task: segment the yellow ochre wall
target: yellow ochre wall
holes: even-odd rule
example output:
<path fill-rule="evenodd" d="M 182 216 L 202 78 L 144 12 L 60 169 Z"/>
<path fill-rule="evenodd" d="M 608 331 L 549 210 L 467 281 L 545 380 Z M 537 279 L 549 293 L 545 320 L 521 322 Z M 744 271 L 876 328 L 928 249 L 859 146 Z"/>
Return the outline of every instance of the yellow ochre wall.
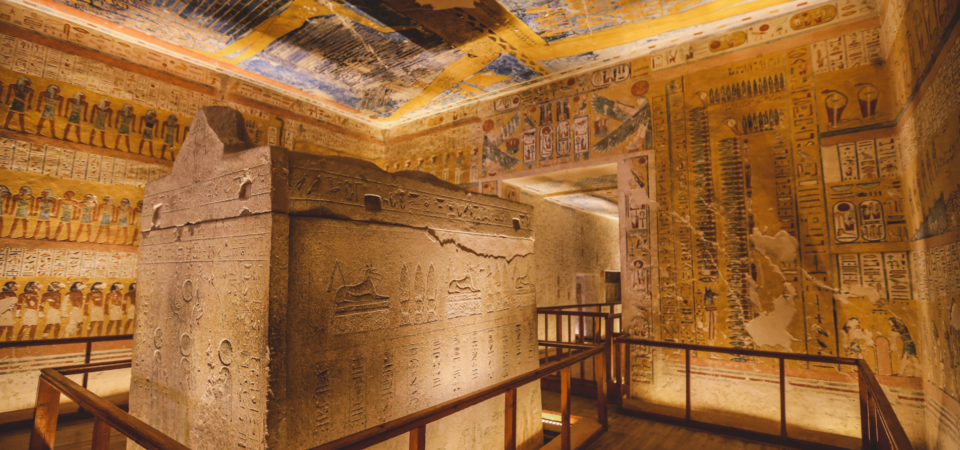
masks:
<path fill-rule="evenodd" d="M 954 34 L 958 13 L 956 2 L 889 0 L 871 15 L 838 25 L 851 2 L 832 2 L 809 10 L 834 20 L 818 25 L 805 23 L 801 13 L 713 38 L 635 58 L 610 62 L 606 69 L 590 71 L 387 130 L 385 168 L 422 170 L 486 193 L 516 195 L 508 180 L 562 169 L 615 162 L 620 166 L 621 263 L 625 322 L 630 334 L 658 340 L 865 358 L 890 391 L 896 409 L 918 449 L 960 446 L 957 426 L 960 415 L 960 304 L 960 248 L 960 186 L 954 154 L 960 138 L 959 50 Z M 651 353 L 633 353 L 633 394 L 643 394 L 645 384 L 667 390 L 661 366 Z M 809 427 L 858 437 L 859 424 L 845 415 L 840 426 L 832 413 L 800 406 L 795 421 L 819 422 Z M 856 381 L 845 368 L 837 377 L 809 365 L 793 365 L 796 374 L 820 379 L 819 395 L 838 382 L 855 393 Z M 751 416 L 749 408 L 729 403 L 721 406 Z M 779 37 L 754 37 L 763 28 L 779 33 Z M 612 140 L 615 130 L 626 130 L 624 139 Z"/>
<path fill-rule="evenodd" d="M 0 310 L 13 305 L 0 319 L 0 341 L 110 335 L 131 332 L 136 295 L 134 287 L 144 184 L 168 174 L 195 112 L 203 105 L 228 105 L 244 113 L 249 136 L 257 145 L 276 145 L 311 153 L 353 156 L 380 163 L 383 151 L 382 132 L 329 111 L 158 52 L 118 40 L 90 25 L 69 22 L 11 3 L 0 1 L 0 136 L 0 288 Z M 45 348 L 1 349 L 0 385 L 4 385 L 0 412 L 30 408 L 35 400 L 36 371 L 41 368 L 83 362 L 82 345 L 64 345 Z M 94 359 L 129 357 L 129 345 L 97 344 Z M 90 383 L 101 396 L 126 392 L 126 387 L 110 376 Z"/>

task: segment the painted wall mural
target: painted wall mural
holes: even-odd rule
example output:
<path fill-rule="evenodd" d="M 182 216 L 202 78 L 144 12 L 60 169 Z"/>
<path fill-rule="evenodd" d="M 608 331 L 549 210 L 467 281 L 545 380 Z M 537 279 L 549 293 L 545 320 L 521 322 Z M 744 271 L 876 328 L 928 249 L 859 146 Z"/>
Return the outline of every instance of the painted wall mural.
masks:
<path fill-rule="evenodd" d="M 78 17 L 130 42 L 145 42 L 165 55 L 194 60 L 209 69 L 227 70 L 244 79 L 302 96 L 365 123 L 386 124 L 421 118 L 515 88 L 550 80 L 557 83 L 561 77 L 624 55 L 638 56 L 654 52 L 653 70 L 716 55 L 827 25 L 856 20 L 878 13 L 876 0 L 818 0 L 803 2 L 718 0 L 570 1 L 482 0 L 475 2 L 420 2 L 409 0 L 358 0 L 350 2 L 322 2 L 295 0 L 260 3 L 245 0 L 184 2 L 88 2 L 73 0 L 41 0 L 35 4 L 61 18 Z M 863 50 L 852 58 L 867 59 L 871 34 L 856 41 Z M 681 48 L 672 43 L 689 42 Z"/>
<path fill-rule="evenodd" d="M 827 29 L 800 46 L 785 38 L 761 57 L 730 58 L 700 70 L 690 68 L 665 74 L 655 68 L 656 55 L 621 61 L 602 69 L 478 104 L 475 111 L 465 109 L 399 127 L 388 134 L 388 169 L 404 168 L 406 160 L 444 160 L 445 147 L 431 145 L 457 135 L 456 147 L 475 150 L 472 163 L 482 185 L 555 166 L 559 169 L 618 162 L 625 327 L 635 335 L 669 341 L 865 358 L 878 374 L 910 395 L 935 396 L 936 417 L 928 409 L 927 426 L 960 417 L 960 396 L 944 386 L 942 398 L 921 383 L 957 384 L 947 350 L 952 345 L 950 287 L 956 259 L 951 246 L 960 233 L 954 199 L 960 198 L 953 155 L 960 131 L 956 49 L 925 48 L 924 64 L 932 64 L 937 54 L 945 61 L 910 120 L 902 120 L 907 98 L 898 94 L 897 65 L 884 61 L 882 28 Z M 945 41 L 958 17 L 957 5 L 929 0 L 909 7 L 929 12 L 933 41 Z M 632 354 L 634 387 L 658 383 L 653 351 Z M 588 123 L 581 152 L 566 152 L 562 121 Z M 913 438 L 923 443 L 923 412 L 904 403 Z M 958 437 L 940 428 L 933 440 L 950 447 Z M 911 92 L 925 79 L 918 75 L 908 78 Z M 935 277 L 937 288 L 927 286 Z"/>
<path fill-rule="evenodd" d="M 203 105 L 229 105 L 245 113 L 247 133 L 259 145 L 282 145 L 306 152 L 355 156 L 375 161 L 381 159 L 382 143 L 376 130 L 314 106 L 140 47 L 131 46 L 98 32 L 5 2 L 0 3 L 0 21 L 5 23 L 0 39 L 0 264 L 0 329 L 0 340 L 7 341 L 129 333 L 135 310 L 135 267 L 140 238 L 143 189 L 146 183 L 168 174 L 196 110 Z"/>

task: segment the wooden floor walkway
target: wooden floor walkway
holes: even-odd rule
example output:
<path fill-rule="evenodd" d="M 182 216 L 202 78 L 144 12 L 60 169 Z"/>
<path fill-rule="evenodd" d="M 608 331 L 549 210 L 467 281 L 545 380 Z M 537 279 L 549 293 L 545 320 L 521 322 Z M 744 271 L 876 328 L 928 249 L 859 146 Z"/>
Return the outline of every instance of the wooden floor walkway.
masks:
<path fill-rule="evenodd" d="M 92 447 L 93 419 L 76 420 L 63 424 L 58 424 L 55 450 L 88 450 Z M 26 428 L 13 431 L 0 432 L 0 449 L 7 450 L 25 450 L 29 449 L 30 429 Z M 124 450 L 126 446 L 126 438 L 114 429 L 111 434 L 110 445 L 110 450 Z"/>
<path fill-rule="evenodd" d="M 608 430 L 588 450 L 785 450 L 790 448 L 721 435 L 689 428 L 656 422 L 618 414 L 612 404 L 608 414 Z M 592 419 L 596 418 L 596 400 L 572 396 L 571 414 Z M 560 397 L 558 392 L 542 391 L 543 405 L 544 409 L 552 411 L 560 411 Z"/>

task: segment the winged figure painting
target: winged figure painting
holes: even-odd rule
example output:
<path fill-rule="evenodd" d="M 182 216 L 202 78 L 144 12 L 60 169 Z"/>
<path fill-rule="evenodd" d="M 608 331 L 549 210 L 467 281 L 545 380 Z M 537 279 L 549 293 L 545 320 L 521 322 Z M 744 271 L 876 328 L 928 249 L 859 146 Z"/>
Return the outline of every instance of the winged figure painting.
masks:
<path fill-rule="evenodd" d="M 652 148 L 652 132 L 650 132 L 650 123 L 651 117 L 650 106 L 645 96 L 637 96 L 637 106 L 632 106 L 595 94 L 592 98 L 592 107 L 595 112 L 620 122 L 620 126 L 597 142 L 592 148 L 601 154 L 609 151 L 629 140 L 627 150 L 634 150 L 642 148 Z"/>
<path fill-rule="evenodd" d="M 483 151 L 484 163 L 489 164 L 494 163 L 499 165 L 502 169 L 507 170 L 513 169 L 521 161 L 500 149 L 500 147 L 506 139 L 516 131 L 521 122 L 520 113 L 513 116 L 498 130 L 491 126 L 489 130 L 484 126 L 485 130 L 483 146 Z"/>

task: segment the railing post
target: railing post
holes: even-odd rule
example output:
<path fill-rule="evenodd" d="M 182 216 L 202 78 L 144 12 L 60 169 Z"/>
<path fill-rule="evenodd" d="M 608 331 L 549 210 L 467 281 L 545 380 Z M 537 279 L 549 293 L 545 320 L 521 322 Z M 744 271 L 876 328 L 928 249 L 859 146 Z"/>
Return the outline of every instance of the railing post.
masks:
<path fill-rule="evenodd" d="M 92 341 L 87 341 L 86 346 L 84 364 L 90 364 L 92 352 Z M 88 385 L 88 374 L 84 372 L 81 386 L 87 389 Z"/>
<path fill-rule="evenodd" d="M 561 369 L 561 431 L 561 450 L 570 450 L 571 446 L 570 413 L 571 404 L 570 403 L 570 391 L 571 387 L 570 374 L 570 367 L 568 366 Z"/>
<path fill-rule="evenodd" d="M 625 392 L 625 399 L 630 397 L 632 370 L 631 349 L 629 344 L 624 344 L 624 374 L 622 383 L 622 387 Z"/>
<path fill-rule="evenodd" d="M 59 411 L 60 401 L 60 392 L 41 377 L 39 380 L 33 428 L 30 441 L 30 450 L 54 450 L 56 429 Z"/>
<path fill-rule="evenodd" d="M 614 386 L 616 398 L 616 403 L 618 406 L 622 406 L 623 393 L 622 386 L 623 375 L 622 358 L 624 353 L 623 350 L 624 344 L 611 341 L 615 348 L 615 365 L 613 373 L 614 377 Z"/>
<path fill-rule="evenodd" d="M 409 450 L 425 450 L 426 446 L 426 438 L 425 434 L 426 430 L 426 425 L 422 425 L 417 428 L 410 431 Z"/>
<path fill-rule="evenodd" d="M 785 440 L 787 439 L 787 427 L 785 405 L 785 363 L 784 358 L 780 357 L 779 360 L 780 395 L 780 408 L 781 430 L 781 438 Z"/>
<path fill-rule="evenodd" d="M 95 416 L 92 443 L 92 450 L 108 450 L 110 447 L 110 439 L 111 429 L 109 424 L 98 417 Z"/>
<path fill-rule="evenodd" d="M 613 369 L 614 362 L 613 355 L 613 348 L 612 317 L 608 314 L 604 319 L 605 346 L 604 353 L 604 362 L 609 365 L 605 369 L 606 376 L 605 381 L 608 392 L 608 399 L 615 402 L 615 392 L 611 387 L 615 373 Z"/>
<path fill-rule="evenodd" d="M 606 367 L 605 354 L 609 348 L 605 351 L 596 355 L 594 360 L 595 372 L 595 377 L 597 385 L 598 420 L 605 431 L 607 428 L 607 402 Z"/>
<path fill-rule="evenodd" d="M 517 389 L 512 389 L 505 393 L 505 439 L 504 450 L 516 450 L 516 445 L 517 435 L 516 430 L 517 424 L 516 420 L 517 406 Z"/>
<path fill-rule="evenodd" d="M 686 388 L 686 396 L 685 417 L 687 421 L 691 421 L 691 384 L 690 380 L 691 376 L 690 359 L 690 350 L 685 348 L 685 366 Z"/>
<path fill-rule="evenodd" d="M 868 407 L 870 422 L 869 426 L 870 432 L 870 439 L 871 449 L 877 448 L 879 431 L 878 409 L 874 398 L 876 394 L 868 392 Z"/>
<path fill-rule="evenodd" d="M 866 381 L 865 374 L 861 367 L 858 367 L 859 394 L 860 402 L 862 450 L 870 450 L 870 426 L 868 402 L 869 402 L 869 396 L 868 387 Z"/>

